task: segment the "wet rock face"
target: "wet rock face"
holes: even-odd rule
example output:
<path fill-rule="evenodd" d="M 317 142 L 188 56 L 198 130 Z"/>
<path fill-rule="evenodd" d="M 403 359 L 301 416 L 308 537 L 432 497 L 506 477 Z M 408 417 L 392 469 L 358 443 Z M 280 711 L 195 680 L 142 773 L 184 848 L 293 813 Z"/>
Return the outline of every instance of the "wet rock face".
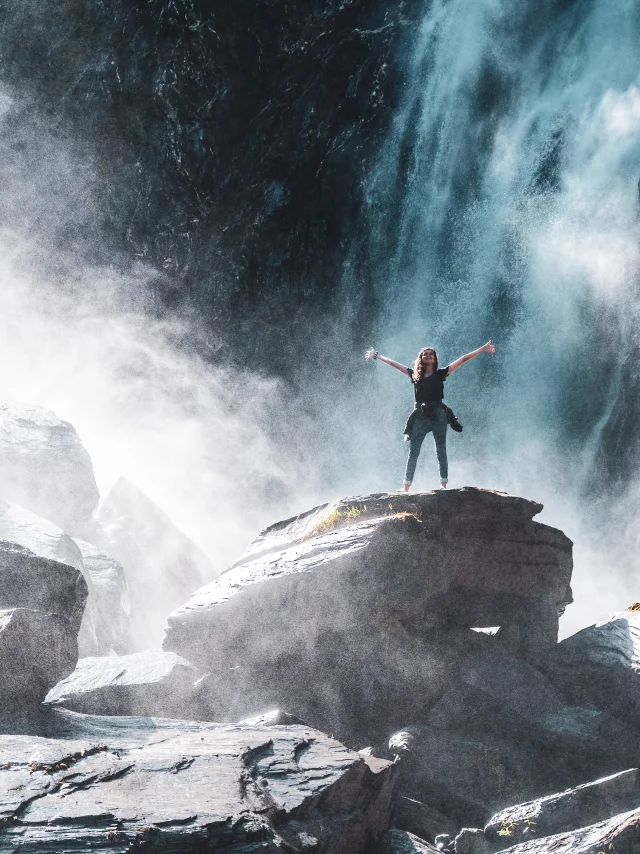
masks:
<path fill-rule="evenodd" d="M 0 784 L 2 791 L 0 849 L 42 854 L 90 850 L 93 846 L 114 854 L 139 847 L 156 852 L 273 852 L 311 850 L 324 854 L 364 854 L 389 824 L 396 772 L 390 763 L 364 759 L 326 736 L 306 727 L 246 727 L 135 718 L 99 718 L 71 715 L 59 738 L 0 736 Z"/>
<path fill-rule="evenodd" d="M 71 535 L 89 521 L 98 503 L 99 496 L 90 459 L 72 425 L 60 420 L 52 413 L 39 407 L 2 404 L 0 408 L 0 495 L 55 523 Z"/>
<path fill-rule="evenodd" d="M 213 715 L 236 719 L 272 702 L 360 747 L 393 730 L 395 722 L 420 719 L 425 708 L 443 693 L 453 665 L 470 654 L 497 647 L 525 656 L 556 643 L 558 612 L 570 601 L 571 542 L 559 531 L 531 521 L 541 505 L 485 490 L 464 489 L 410 496 L 376 495 L 326 505 L 270 528 L 254 541 L 240 560 L 170 617 L 164 647 L 189 659 L 210 675 L 202 709 Z M 491 638 L 469 630 L 473 627 L 489 625 L 509 628 L 505 639 Z"/>

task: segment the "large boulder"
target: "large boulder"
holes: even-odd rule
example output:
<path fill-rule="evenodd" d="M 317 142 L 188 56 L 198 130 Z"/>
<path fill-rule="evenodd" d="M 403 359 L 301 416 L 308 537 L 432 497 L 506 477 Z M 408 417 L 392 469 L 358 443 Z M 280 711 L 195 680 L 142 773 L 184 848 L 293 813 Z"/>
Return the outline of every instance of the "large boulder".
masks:
<path fill-rule="evenodd" d="M 69 533 L 77 532 L 90 521 L 100 499 L 90 458 L 72 425 L 61 420 L 51 412 L 38 407 L 0 404 L 0 495 L 55 523 Z"/>
<path fill-rule="evenodd" d="M 125 570 L 131 611 L 131 631 L 133 648 L 140 650 L 160 645 L 167 614 L 184 602 L 187 597 L 203 583 L 216 577 L 216 572 L 206 555 L 184 534 L 176 527 L 169 517 L 135 486 L 122 477 L 115 485 L 102 503 L 97 514 L 97 524 L 85 537 L 122 564 Z"/>
<path fill-rule="evenodd" d="M 492 844 L 492 851 L 507 848 L 529 839 L 554 835 L 586 827 L 640 807 L 640 772 L 635 768 L 568 790 L 504 809 L 493 816 L 484 829 L 484 835 Z"/>
<path fill-rule="evenodd" d="M 43 701 L 47 693 L 60 679 L 64 679 L 74 668 L 78 655 L 77 638 L 68 621 L 56 614 L 44 613 L 25 608 L 0 610 L 0 718 L 19 710 L 37 705 Z"/>
<path fill-rule="evenodd" d="M 456 661 L 490 647 L 529 657 L 557 642 L 558 615 L 570 600 L 571 542 L 559 531 L 531 521 L 542 505 L 509 495 L 478 489 L 462 489 L 412 495 L 375 495 L 333 502 L 266 529 L 250 546 L 242 558 L 170 616 L 163 647 L 194 661 L 208 676 L 209 693 L 203 705 L 215 719 L 237 719 L 254 708 L 273 703 L 359 747 L 388 735 L 399 726 L 424 719 L 427 708 L 444 692 Z M 471 632 L 470 628 L 499 625 L 506 631 L 500 639 Z"/>
<path fill-rule="evenodd" d="M 0 735 L 0 850 L 39 854 L 56 854 L 97 849 L 115 854 L 137 849 L 160 852 L 262 852 L 268 854 L 308 850 L 322 854 L 366 854 L 390 825 L 396 774 L 391 763 L 359 756 L 327 736 L 304 726 L 248 727 L 137 718 L 95 718 L 69 713 L 58 722 L 58 738 Z"/>
<path fill-rule="evenodd" d="M 0 608 L 26 608 L 46 614 L 56 614 L 67 620 L 76 637 L 80 629 L 88 593 L 87 584 L 81 572 L 75 568 L 57 561 L 37 556 L 31 551 L 14 543 L 0 541 Z"/>
<path fill-rule="evenodd" d="M 53 688 L 46 697 L 47 703 L 59 704 L 76 711 L 92 714 L 174 716 L 184 704 L 184 697 L 192 693 L 194 681 L 196 677 L 193 666 L 175 654 L 156 649 L 123 656 L 113 656 L 81 658 L 73 672 Z"/>
<path fill-rule="evenodd" d="M 588 706 L 605 711 L 637 728 L 640 720 L 640 605 L 634 605 L 627 610 L 616 614 L 606 621 L 586 628 L 567 638 L 539 659 L 537 666 L 554 685 L 555 689 L 565 697 L 566 701 L 575 705 Z"/>
<path fill-rule="evenodd" d="M 18 505 L 0 499 L 0 539 L 21 545 L 37 555 L 69 565 L 81 572 L 87 584 L 88 592 L 87 606 L 84 611 L 78 637 L 79 652 L 82 656 L 97 654 L 101 651 L 99 642 L 96 610 L 97 600 L 90 575 L 85 568 L 81 551 L 77 543 L 56 524 L 33 513 Z"/>

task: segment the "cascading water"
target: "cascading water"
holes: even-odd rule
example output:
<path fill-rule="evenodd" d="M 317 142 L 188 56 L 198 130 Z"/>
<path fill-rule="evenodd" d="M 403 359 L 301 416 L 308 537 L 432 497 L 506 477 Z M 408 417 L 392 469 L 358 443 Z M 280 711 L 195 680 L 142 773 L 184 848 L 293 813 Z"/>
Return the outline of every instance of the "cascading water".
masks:
<path fill-rule="evenodd" d="M 627 521 L 637 473 L 638 357 L 638 180 L 640 176 L 640 77 L 638 71 L 640 7 L 631 1 L 611 4 L 604 0 L 509 3 L 502 0 L 429 0 L 416 40 L 407 49 L 407 92 L 369 182 L 365 241 L 382 311 L 377 347 L 403 362 L 413 359 L 420 345 L 433 344 L 440 350 L 442 364 L 494 338 L 498 357 L 466 366 L 448 382 L 447 396 L 467 428 L 456 472 L 469 482 L 541 497 L 558 523 L 569 524 L 578 542 L 580 526 L 567 522 L 568 515 L 597 532 L 607 558 L 594 560 L 601 570 L 612 570 L 620 560 L 628 582 L 633 542 Z M 625 489 L 626 507 L 613 500 Z M 378 380 L 390 390 L 392 381 L 385 375 Z"/>

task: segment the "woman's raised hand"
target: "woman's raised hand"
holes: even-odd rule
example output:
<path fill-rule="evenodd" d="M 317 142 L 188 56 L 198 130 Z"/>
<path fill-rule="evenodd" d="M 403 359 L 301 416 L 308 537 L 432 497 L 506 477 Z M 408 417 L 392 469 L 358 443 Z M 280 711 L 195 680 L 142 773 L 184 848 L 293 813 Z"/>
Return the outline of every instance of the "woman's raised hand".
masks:
<path fill-rule="evenodd" d="M 373 360 L 377 359 L 378 355 L 378 352 L 372 347 L 371 347 L 366 351 L 365 356 L 365 360 L 370 361 L 368 360 Z"/>
<path fill-rule="evenodd" d="M 483 349 L 487 352 L 488 352 L 493 356 L 495 353 L 495 346 L 492 344 L 491 339 L 484 345 Z"/>

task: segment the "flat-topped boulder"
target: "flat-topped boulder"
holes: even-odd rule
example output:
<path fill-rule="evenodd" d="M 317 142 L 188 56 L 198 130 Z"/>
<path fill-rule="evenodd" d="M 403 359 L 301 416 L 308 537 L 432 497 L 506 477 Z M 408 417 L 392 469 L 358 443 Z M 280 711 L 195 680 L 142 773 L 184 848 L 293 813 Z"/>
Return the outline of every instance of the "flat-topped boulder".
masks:
<path fill-rule="evenodd" d="M 571 600 L 571 542 L 560 531 L 532 521 L 541 504 L 501 493 L 471 488 L 418 494 L 379 494 L 333 502 L 268 528 L 250 545 L 245 554 L 214 582 L 200 589 L 170 617 L 163 647 L 184 656 L 210 675 L 211 715 L 234 720 L 269 702 L 283 706 L 295 715 L 350 740 L 355 729 L 374 735 L 416 718 L 418 711 L 443 692 L 447 673 L 455 659 L 496 645 L 526 656 L 553 645 L 557 639 L 558 615 Z M 501 626 L 501 639 L 483 637 L 469 629 L 484 626 Z M 252 705 L 243 711 L 242 698 Z"/>
<path fill-rule="evenodd" d="M 99 495 L 90 458 L 73 426 L 61 420 L 53 413 L 40 407 L 15 404 L 0 404 L 0 495 L 57 524 L 68 533 L 76 532 L 89 522 L 98 504 Z"/>
<path fill-rule="evenodd" d="M 184 698 L 192 692 L 196 674 L 193 666 L 175 654 L 152 648 L 143 652 L 122 656 L 89 657 L 78 660 L 75 670 L 66 678 L 55 685 L 46 697 L 48 703 L 59 704 L 76 711 L 92 714 L 172 716 L 184 702 Z"/>
<path fill-rule="evenodd" d="M 359 756 L 328 736 L 304 726 L 247 727 L 142 718 L 101 718 L 63 713 L 57 724 L 58 737 L 0 735 L 0 850 L 40 854 L 97 850 L 118 854 L 135 849 L 176 854 L 203 851 L 279 854 L 286 851 L 312 851 L 321 854 L 366 854 L 390 824 L 396 773 L 391 763 Z"/>

